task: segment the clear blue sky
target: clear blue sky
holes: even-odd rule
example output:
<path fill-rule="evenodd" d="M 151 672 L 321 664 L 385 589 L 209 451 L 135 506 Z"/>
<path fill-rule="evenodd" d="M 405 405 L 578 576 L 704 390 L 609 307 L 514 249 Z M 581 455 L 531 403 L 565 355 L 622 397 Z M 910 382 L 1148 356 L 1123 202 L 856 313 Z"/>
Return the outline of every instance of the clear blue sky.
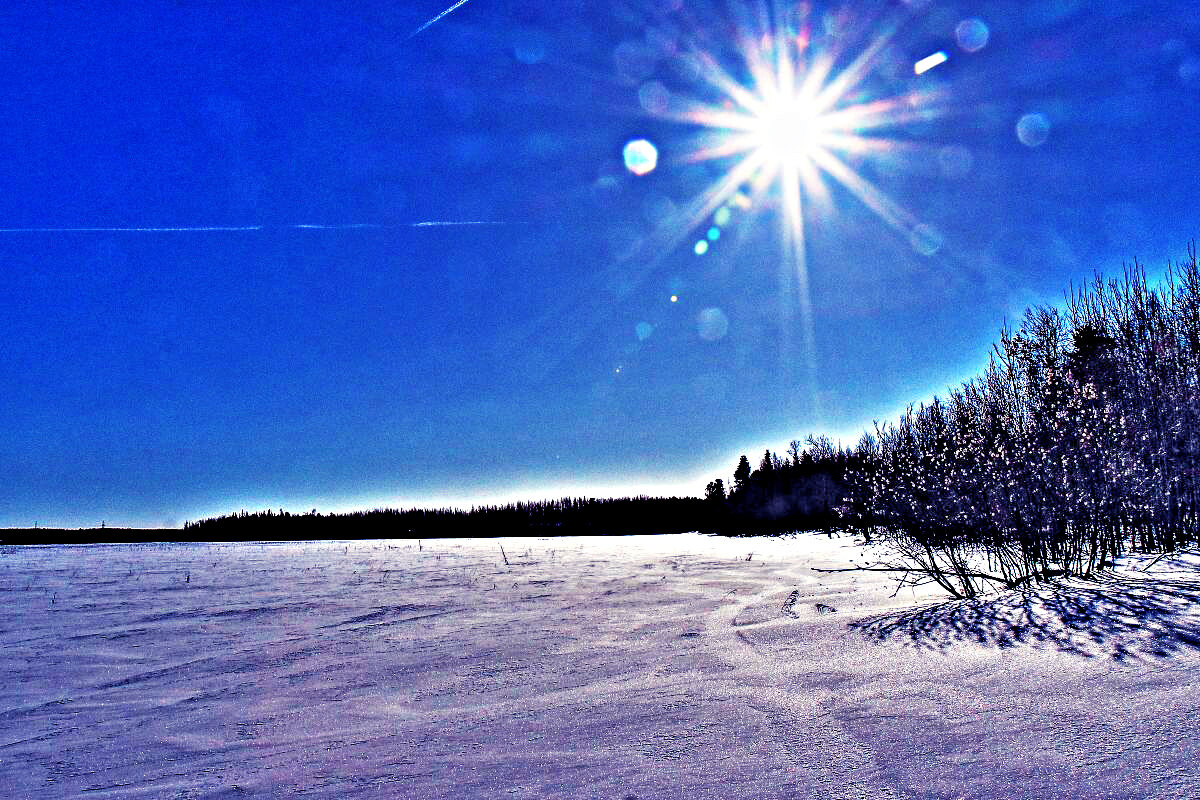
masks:
<path fill-rule="evenodd" d="M 0 23 L 0 525 L 168 524 L 239 508 L 332 509 L 523 496 L 702 490 L 706 480 L 731 473 L 737 455 L 823 431 L 846 438 L 981 369 L 1000 323 L 1034 302 L 1059 302 L 1066 285 L 1136 257 L 1157 272 L 1197 234 L 1194 196 L 1200 132 L 1200 18 L 1193 2 L 736 3 L 471 0 L 414 35 L 451 2 L 261 3 L 5 3 Z M 826 60 L 834 90 L 820 113 L 799 112 L 820 140 L 777 154 L 774 123 L 738 104 L 738 86 L 760 100 L 767 89 L 754 61 L 799 54 L 799 81 Z M 788 195 L 781 177 L 742 187 L 745 205 L 712 189 L 746 157 L 764 153 L 764 170 L 782 160 L 809 176 L 801 189 L 803 246 L 788 245 Z M 625 144 L 644 137 L 657 148 L 657 168 L 637 176 L 622 162 Z M 940 51 L 947 58 L 918 76 L 913 64 Z M 836 83 L 869 50 L 857 80 Z"/>

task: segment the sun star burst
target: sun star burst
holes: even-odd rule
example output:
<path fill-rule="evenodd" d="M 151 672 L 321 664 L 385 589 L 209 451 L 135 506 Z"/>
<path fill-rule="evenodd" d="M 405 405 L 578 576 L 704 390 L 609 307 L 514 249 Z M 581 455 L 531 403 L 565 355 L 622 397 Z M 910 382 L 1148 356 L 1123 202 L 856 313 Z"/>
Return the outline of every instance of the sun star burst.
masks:
<path fill-rule="evenodd" d="M 870 158 L 895 155 L 913 145 L 902 133 L 907 123 L 932 117 L 941 98 L 938 93 L 914 86 L 912 68 L 897 69 L 896 51 L 888 48 L 910 11 L 880 20 L 855 19 L 855 29 L 863 32 L 857 51 L 847 49 L 848 36 L 822 36 L 814 31 L 815 11 L 797 22 L 796 15 L 762 3 L 742 16 L 732 52 L 719 53 L 692 41 L 683 54 L 700 84 L 702 99 L 681 99 L 661 116 L 696 129 L 690 142 L 676 157 L 676 161 L 717 163 L 723 168 L 717 178 L 683 210 L 684 218 L 676 220 L 676 233 L 705 227 L 738 202 L 757 211 L 774 209 L 779 219 L 785 261 L 780 270 L 781 290 L 794 301 L 800 323 L 803 363 L 815 366 L 805 240 L 806 221 L 834 213 L 831 185 L 840 186 L 904 238 L 910 240 L 927 227 L 862 174 L 857 166 Z M 882 65 L 893 67 L 886 79 L 879 75 Z"/>
<path fill-rule="evenodd" d="M 873 97 L 863 89 L 864 80 L 875 71 L 898 25 L 877 26 L 872 38 L 851 61 L 838 69 L 839 53 L 814 46 L 808 24 L 796 31 L 779 25 L 760 32 L 742 30 L 736 52 L 744 62 L 733 67 L 749 78 L 740 80 L 711 53 L 695 47 L 689 54 L 702 81 L 718 95 L 718 103 L 690 102 L 671 117 L 701 129 L 692 147 L 683 154 L 684 161 L 728 160 L 733 165 L 710 187 L 695 210 L 696 224 L 745 186 L 758 206 L 772 195 L 782 201 L 788 236 L 803 241 L 804 201 L 828 203 L 827 178 L 841 185 L 888 224 L 908 235 L 920 222 L 854 168 L 854 159 L 895 151 L 905 146 L 903 139 L 891 135 L 905 123 L 930 116 L 935 95 L 911 88 L 892 97 Z"/>

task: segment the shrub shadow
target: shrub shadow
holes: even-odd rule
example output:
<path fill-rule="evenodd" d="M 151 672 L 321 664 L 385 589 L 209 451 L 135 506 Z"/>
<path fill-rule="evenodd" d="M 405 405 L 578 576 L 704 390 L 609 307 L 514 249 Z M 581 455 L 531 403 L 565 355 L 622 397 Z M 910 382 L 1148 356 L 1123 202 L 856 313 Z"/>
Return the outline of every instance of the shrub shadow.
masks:
<path fill-rule="evenodd" d="M 954 601 L 871 617 L 849 625 L 874 641 L 903 640 L 920 649 L 944 651 L 957 644 L 974 643 L 1003 649 L 1020 645 L 1057 650 L 1085 657 L 1108 656 L 1118 661 L 1134 658 L 1166 658 L 1185 648 L 1200 649 L 1200 581 L 1109 575 L 1090 581 L 1064 581 L 1033 588 L 1007 591 L 993 597 Z"/>

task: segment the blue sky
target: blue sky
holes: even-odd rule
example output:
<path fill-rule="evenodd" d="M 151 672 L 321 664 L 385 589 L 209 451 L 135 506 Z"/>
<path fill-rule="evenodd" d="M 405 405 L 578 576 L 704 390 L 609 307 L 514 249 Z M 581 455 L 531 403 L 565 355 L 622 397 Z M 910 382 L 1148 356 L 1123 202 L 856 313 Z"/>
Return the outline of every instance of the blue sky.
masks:
<path fill-rule="evenodd" d="M 1190 2 L 741 3 L 472 0 L 413 36 L 450 2 L 358 3 L 338 12 L 322 4 L 181 2 L 52 7 L 16 2 L 0 10 L 0 131 L 0 525 L 170 524 L 243 507 L 345 508 L 575 494 L 701 492 L 706 481 L 732 472 L 737 455 L 823 431 L 850 442 L 867 426 L 980 370 L 1000 324 L 1033 303 L 1058 303 L 1066 286 L 1136 257 L 1157 273 L 1196 236 L 1193 183 L 1200 131 L 1200 17 Z M 756 146 L 703 158 L 734 139 L 725 111 L 749 122 L 754 143 L 774 135 L 714 74 L 757 97 L 765 90 L 753 61 L 795 51 L 798 76 L 828 62 L 827 86 L 882 39 L 857 79 L 807 122 L 829 136 L 787 162 L 811 174 L 801 189 L 801 226 L 790 224 L 783 173 L 721 196 L 715 188 Z M 641 176 L 625 168 L 623 147 L 640 138 L 656 146 L 657 168 Z M 918 76 L 912 65 L 939 51 L 947 60 Z"/>

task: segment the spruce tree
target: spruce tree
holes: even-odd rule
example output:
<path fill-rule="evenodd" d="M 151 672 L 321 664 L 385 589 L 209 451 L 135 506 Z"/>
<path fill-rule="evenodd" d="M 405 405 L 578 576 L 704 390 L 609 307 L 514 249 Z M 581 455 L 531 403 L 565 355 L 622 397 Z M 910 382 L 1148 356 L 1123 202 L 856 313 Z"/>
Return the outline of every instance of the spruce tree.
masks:
<path fill-rule="evenodd" d="M 751 473 L 751 468 L 747 456 L 743 454 L 740 459 L 734 473 L 734 492 L 746 489 Z"/>

